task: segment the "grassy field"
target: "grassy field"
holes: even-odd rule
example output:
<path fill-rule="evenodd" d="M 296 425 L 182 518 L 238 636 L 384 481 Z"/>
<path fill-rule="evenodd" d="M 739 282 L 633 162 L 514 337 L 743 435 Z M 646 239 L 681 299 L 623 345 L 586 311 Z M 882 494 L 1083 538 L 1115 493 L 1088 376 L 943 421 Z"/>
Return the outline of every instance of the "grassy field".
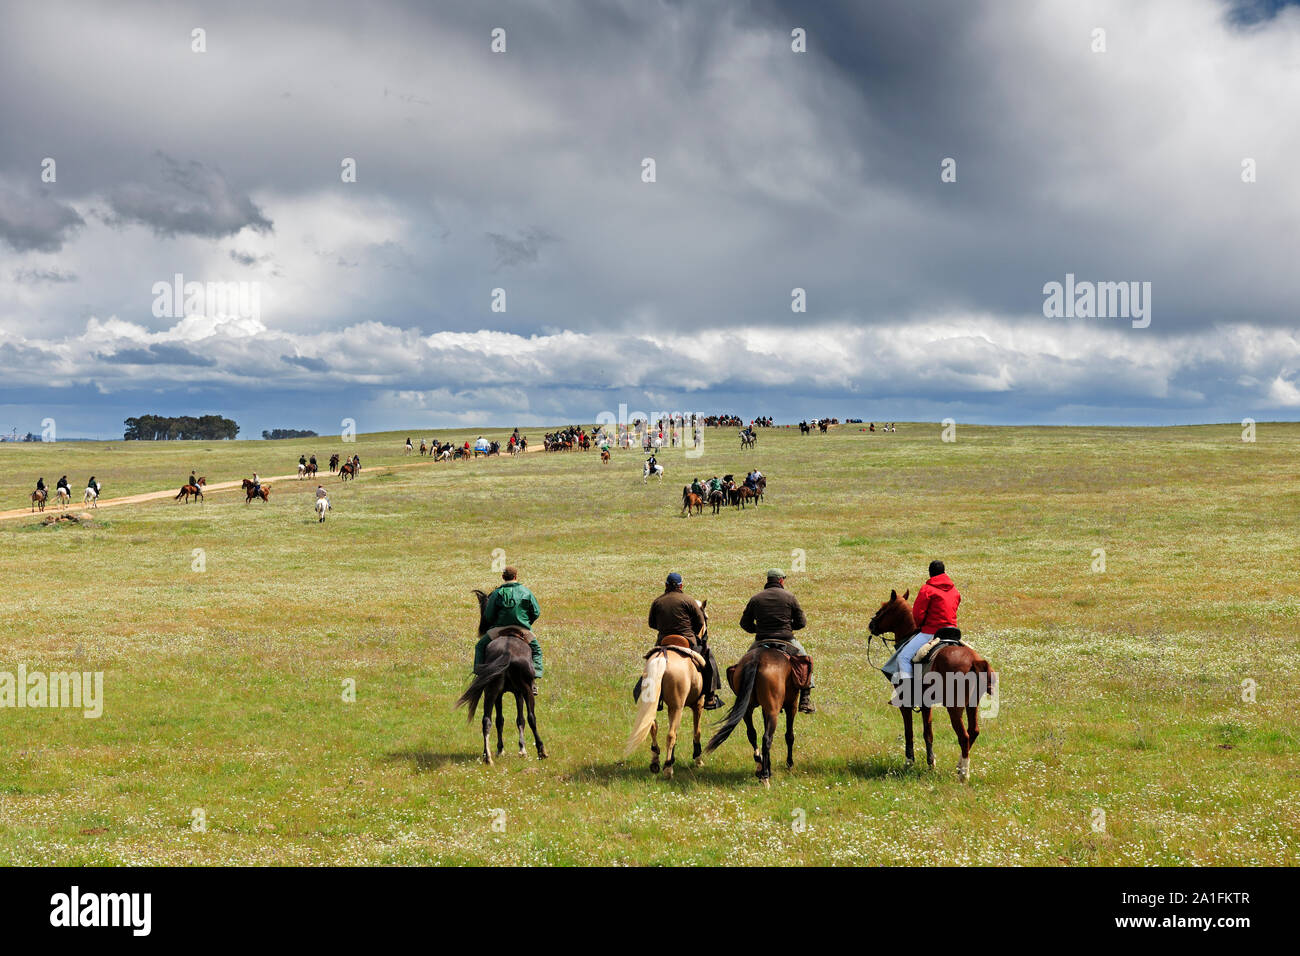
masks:
<path fill-rule="evenodd" d="M 956 442 L 941 442 L 939 425 L 913 423 L 888 436 L 842 427 L 825 436 L 765 430 L 756 453 L 740 454 L 733 430 L 709 431 L 700 460 L 665 452 L 666 481 L 643 486 L 638 453 L 545 454 L 438 465 L 402 458 L 404 433 L 280 442 L 0 445 L 0 508 L 23 507 L 36 477 L 68 474 L 78 495 L 93 470 L 109 497 L 178 486 L 193 466 L 210 481 L 291 472 L 300 453 L 359 452 L 365 465 L 393 466 L 344 486 L 327 476 L 335 511 L 324 526 L 310 512 L 310 483 L 277 482 L 268 505 L 214 493 L 203 506 L 161 502 L 99 510 L 91 526 L 42 526 L 37 518 L 0 521 L 0 565 L 7 583 L 0 669 L 104 671 L 104 716 L 92 720 L 70 710 L 0 709 L 0 862 L 82 864 L 1162 864 L 1292 864 L 1300 863 L 1299 656 L 1295 642 L 1300 586 L 1295 560 L 1300 424 L 1260 425 L 1254 444 L 1234 425 L 1163 429 L 957 427 Z M 645 613 L 669 569 L 683 573 L 689 594 L 710 600 L 713 643 L 725 665 L 748 646 L 737 619 L 769 565 L 791 566 L 800 553 L 807 567 L 788 579 L 810 618 L 804 642 L 818 662 L 817 716 L 798 719 L 795 769 L 777 760 L 771 789 L 758 785 L 742 730 L 697 770 L 689 765 L 689 727 L 674 781 L 649 775 L 647 752 L 619 761 L 648 632 Z M 957 745 L 944 715 L 935 720 L 939 769 L 903 769 L 900 722 L 866 656 L 866 621 L 893 588 L 918 588 L 930 558 L 942 556 L 963 594 L 961 627 L 1002 675 L 1000 712 L 984 722 L 967 787 L 956 781 Z M 491 563 L 501 552 L 539 596 L 547 672 L 538 720 L 552 759 L 507 757 L 491 769 L 478 763 L 479 736 L 451 706 L 467 681 L 478 608 L 469 590 L 497 582 Z M 768 501 L 756 510 L 679 518 L 680 487 L 692 476 L 743 470 L 754 461 L 769 475 Z M 426 433 L 472 441 L 475 431 Z"/>

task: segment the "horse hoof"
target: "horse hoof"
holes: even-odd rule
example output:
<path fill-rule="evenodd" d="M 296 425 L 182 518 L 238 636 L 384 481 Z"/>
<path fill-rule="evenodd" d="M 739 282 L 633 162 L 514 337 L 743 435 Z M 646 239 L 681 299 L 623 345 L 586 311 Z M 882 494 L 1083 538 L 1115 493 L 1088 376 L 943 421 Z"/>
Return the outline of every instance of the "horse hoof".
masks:
<path fill-rule="evenodd" d="M 905 769 L 910 769 L 914 767 L 915 763 L 914 758 L 905 758 Z"/>
<path fill-rule="evenodd" d="M 520 748 L 518 752 L 518 756 L 522 758 L 527 756 L 527 752 L 525 748 Z"/>
<path fill-rule="evenodd" d="M 651 763 L 649 768 L 652 773 L 656 774 L 660 772 L 660 765 L 656 762 Z"/>
<path fill-rule="evenodd" d="M 493 760 L 491 756 L 486 753 L 483 757 L 484 764 L 489 766 L 493 765 Z"/>
<path fill-rule="evenodd" d="M 664 779 L 672 779 L 674 772 L 673 767 L 669 766 L 664 768 L 663 775 Z"/>
<path fill-rule="evenodd" d="M 541 760 L 548 759 L 549 755 L 545 750 L 539 750 L 538 755 L 538 759 Z"/>
<path fill-rule="evenodd" d="M 762 782 L 765 788 L 771 788 L 771 778 L 769 777 L 762 778 Z"/>
<path fill-rule="evenodd" d="M 704 762 L 703 758 L 695 758 L 694 762 L 694 766 L 698 768 L 704 766 Z"/>

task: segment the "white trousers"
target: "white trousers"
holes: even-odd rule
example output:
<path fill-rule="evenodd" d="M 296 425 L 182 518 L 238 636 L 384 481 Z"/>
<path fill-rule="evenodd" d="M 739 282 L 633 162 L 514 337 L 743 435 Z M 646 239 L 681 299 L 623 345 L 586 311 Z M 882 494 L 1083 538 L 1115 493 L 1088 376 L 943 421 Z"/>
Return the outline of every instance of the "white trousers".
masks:
<path fill-rule="evenodd" d="M 911 678 L 913 667 L 912 659 L 920 648 L 933 639 L 934 635 L 922 632 L 918 632 L 899 649 L 897 654 L 898 674 L 904 678 Z"/>

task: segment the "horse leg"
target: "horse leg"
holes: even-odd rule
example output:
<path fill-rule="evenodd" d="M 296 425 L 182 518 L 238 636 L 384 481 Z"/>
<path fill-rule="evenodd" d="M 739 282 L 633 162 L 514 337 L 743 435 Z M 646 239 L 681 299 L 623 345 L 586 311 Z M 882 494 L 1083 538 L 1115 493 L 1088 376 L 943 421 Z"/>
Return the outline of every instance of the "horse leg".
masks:
<path fill-rule="evenodd" d="M 660 748 L 658 742 L 658 726 L 657 719 L 650 724 L 651 747 L 652 759 L 649 770 L 653 773 L 658 773 L 660 770 L 660 760 L 659 762 Z"/>
<path fill-rule="evenodd" d="M 693 760 L 696 767 L 703 766 L 704 762 L 702 757 L 701 736 L 701 728 L 703 708 L 703 690 L 693 706 L 694 729 L 693 734 Z"/>
<path fill-rule="evenodd" d="M 530 685 L 528 692 L 527 707 L 527 717 L 528 723 L 534 737 L 535 744 L 537 751 L 538 759 L 547 759 L 548 755 L 546 752 L 544 745 L 538 733 L 535 715 L 535 699 Z"/>
<path fill-rule="evenodd" d="M 504 690 L 496 700 L 495 713 L 495 721 L 497 737 L 496 757 L 500 758 L 504 750 L 503 735 L 504 718 L 503 711 Z"/>
<path fill-rule="evenodd" d="M 792 701 L 785 705 L 786 727 L 785 739 L 787 746 L 787 768 L 794 767 L 793 752 L 795 736 L 793 731 L 795 721 L 796 707 L 795 703 Z"/>
<path fill-rule="evenodd" d="M 958 762 L 957 771 L 959 781 L 963 783 L 967 782 L 969 771 L 969 755 L 971 740 L 963 723 L 961 707 L 948 707 L 949 716 L 961 749 L 961 755 Z"/>
<path fill-rule="evenodd" d="M 899 709 L 903 720 L 905 735 L 905 756 L 906 766 L 911 767 L 914 763 L 913 729 L 912 710 L 905 706 Z"/>
<path fill-rule="evenodd" d="M 518 738 L 518 755 L 522 757 L 526 756 L 525 738 L 524 734 L 525 728 L 525 720 L 523 708 L 523 702 L 521 696 L 516 694 L 516 698 L 517 718 L 516 722 Z"/>
<path fill-rule="evenodd" d="M 746 725 L 747 736 L 753 752 L 754 759 L 761 769 L 762 759 L 758 741 L 757 733 L 752 720 L 752 709 L 745 714 L 744 720 Z"/>
<path fill-rule="evenodd" d="M 481 722 L 483 741 L 483 753 L 482 758 L 485 764 L 492 765 L 493 761 L 489 748 L 490 741 L 492 710 L 495 702 L 489 699 L 485 699 Z"/>
<path fill-rule="evenodd" d="M 664 775 L 666 779 L 671 779 L 674 771 L 675 755 L 675 749 L 684 708 L 680 702 L 669 702 L 668 729 L 666 743 L 667 759 L 664 765 Z"/>
<path fill-rule="evenodd" d="M 770 786 L 771 770 L 771 763 L 770 756 L 771 744 L 775 734 L 777 722 L 776 711 L 769 713 L 764 708 L 764 732 L 762 742 L 762 760 L 758 776 L 763 781 L 765 786 Z"/>
<path fill-rule="evenodd" d="M 933 749 L 932 709 L 928 707 L 922 707 L 922 714 L 927 763 L 928 767 L 932 769 L 936 766 L 936 762 Z"/>

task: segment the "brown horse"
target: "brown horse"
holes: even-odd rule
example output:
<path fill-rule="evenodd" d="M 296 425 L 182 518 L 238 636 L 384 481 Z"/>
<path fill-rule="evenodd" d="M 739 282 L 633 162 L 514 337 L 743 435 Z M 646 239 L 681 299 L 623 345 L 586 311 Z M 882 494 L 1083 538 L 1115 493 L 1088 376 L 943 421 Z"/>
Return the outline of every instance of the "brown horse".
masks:
<path fill-rule="evenodd" d="M 269 502 L 269 492 L 271 485 L 264 483 L 261 484 L 260 488 L 255 490 L 255 487 L 252 481 L 244 478 L 242 486 L 246 493 L 246 504 L 250 502 L 255 498 L 259 498 L 265 502 Z"/>
<path fill-rule="evenodd" d="M 608 449 L 602 449 L 600 457 L 602 463 L 606 464 L 610 463 L 611 458 L 610 453 Z"/>
<path fill-rule="evenodd" d="M 736 696 L 736 702 L 705 748 L 709 754 L 725 741 L 739 723 L 744 720 L 757 767 L 756 776 L 766 785 L 771 786 L 771 746 L 776 730 L 778 714 L 784 710 L 786 718 L 787 767 L 793 767 L 794 725 L 800 689 L 794 678 L 789 656 L 779 650 L 761 647 L 748 651 L 727 673 L 728 682 Z M 752 718 L 752 710 L 757 707 L 762 709 L 764 724 L 761 749 Z"/>
<path fill-rule="evenodd" d="M 457 701 L 455 706 L 469 705 L 467 723 L 472 720 L 481 696 L 483 701 L 482 726 L 484 764 L 492 765 L 493 761 L 489 748 L 491 720 L 493 709 L 496 715 L 497 745 L 496 755 L 500 757 L 504 750 L 502 700 L 507 692 L 514 694 L 516 702 L 519 755 L 526 756 L 524 733 L 524 712 L 526 704 L 528 725 L 534 737 L 538 759 L 546 759 L 548 755 L 538 733 L 535 714 L 535 674 L 527 632 L 517 627 L 506 627 L 486 646 L 482 663 L 470 685 Z M 480 608 L 479 635 L 484 634 L 488 628 L 484 613 L 487 596 L 482 590 L 474 589 Z"/>
<path fill-rule="evenodd" d="M 693 493 L 688 486 L 683 486 L 682 509 L 684 515 L 689 517 L 693 512 L 702 515 L 704 502 L 702 497 Z"/>
<path fill-rule="evenodd" d="M 746 506 L 746 503 L 752 501 L 757 507 L 757 501 L 758 495 L 754 490 L 745 485 L 741 485 L 734 488 L 731 493 L 731 502 L 734 507 L 739 507 L 743 510 Z"/>
<path fill-rule="evenodd" d="M 45 489 L 39 489 L 31 492 L 32 511 L 38 510 L 44 512 L 49 492 Z"/>
<path fill-rule="evenodd" d="M 318 466 L 314 463 L 308 463 L 304 468 L 304 477 L 315 477 L 318 472 Z"/>
<path fill-rule="evenodd" d="M 958 644 L 942 645 L 930 658 L 920 690 L 909 684 L 902 689 L 908 692 L 901 700 L 906 705 L 915 697 L 922 715 L 928 767 L 934 768 L 936 762 L 933 749 L 932 706 L 943 706 L 947 709 L 961 749 L 957 770 L 960 782 L 966 783 L 969 775 L 969 754 L 979 733 L 978 720 L 978 703 L 986 692 L 996 692 L 997 676 L 988 662 L 972 648 Z M 882 604 L 869 623 L 869 634 L 877 636 L 893 633 L 895 650 L 918 632 L 907 600 L 910 595 L 910 588 L 901 598 L 892 589 L 889 601 Z M 905 735 L 905 755 L 908 766 L 914 763 L 912 706 L 901 706 Z M 966 715 L 966 726 L 961 716 L 964 708 Z"/>
<path fill-rule="evenodd" d="M 192 496 L 197 501 L 203 500 L 203 492 L 199 486 L 186 483 L 180 489 L 174 500 L 180 500 L 183 496 L 187 504 Z"/>
<path fill-rule="evenodd" d="M 646 657 L 642 678 L 639 684 L 638 707 L 623 755 L 628 757 L 649 733 L 651 737 L 652 760 L 649 768 L 652 773 L 660 772 L 660 752 L 656 714 L 661 701 L 667 708 L 666 760 L 663 765 L 664 778 L 672 779 L 680 721 L 685 708 L 691 708 L 694 722 L 693 759 L 696 767 L 702 766 L 701 731 L 704 698 L 703 657 L 690 649 L 690 642 L 681 635 L 665 635 Z M 707 600 L 699 605 L 705 616 L 705 626 L 701 629 L 700 640 L 707 639 Z"/>
<path fill-rule="evenodd" d="M 345 462 L 339 469 L 339 473 L 341 480 L 345 481 L 350 479 L 355 480 L 357 468 L 352 462 Z"/>

